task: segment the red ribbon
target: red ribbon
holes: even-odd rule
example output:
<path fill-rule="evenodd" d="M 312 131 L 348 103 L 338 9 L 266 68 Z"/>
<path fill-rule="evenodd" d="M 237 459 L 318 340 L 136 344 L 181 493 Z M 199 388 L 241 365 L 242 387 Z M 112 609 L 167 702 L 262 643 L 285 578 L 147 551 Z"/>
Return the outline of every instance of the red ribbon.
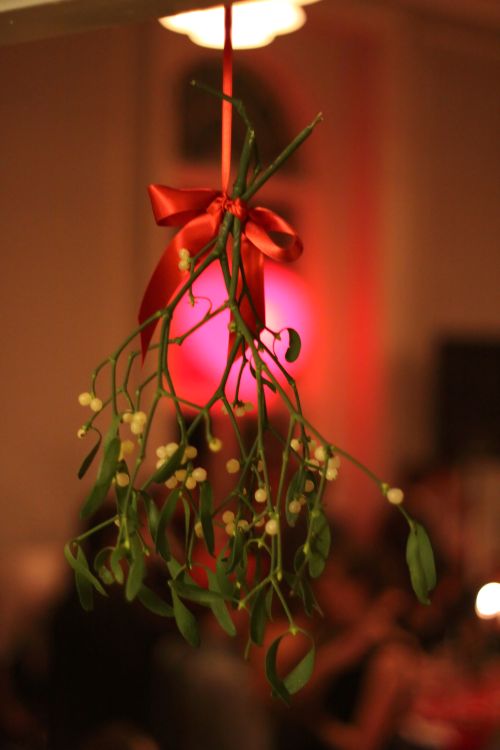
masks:
<path fill-rule="evenodd" d="M 264 276 L 264 255 L 278 261 L 294 261 L 302 252 L 302 243 L 294 229 L 277 214 L 265 208 L 249 208 L 240 198 L 232 199 L 228 197 L 231 159 L 232 103 L 223 99 L 222 106 L 222 147 L 221 168 L 222 192 L 206 189 L 176 189 L 158 185 L 149 185 L 149 192 L 156 221 L 159 225 L 181 227 L 164 252 L 150 280 L 142 301 L 139 313 L 139 321 L 141 325 L 158 311 L 164 308 L 183 279 L 183 273 L 172 269 L 171 253 L 177 260 L 179 250 L 186 247 L 192 255 L 196 255 L 217 236 L 224 213 L 228 210 L 242 222 L 241 243 L 241 262 L 248 292 L 240 300 L 239 309 L 245 323 L 252 332 L 258 333 L 265 324 Z M 225 26 L 222 85 L 224 95 L 232 97 L 232 48 L 231 37 L 232 15 L 231 0 L 225 0 Z M 142 354 L 144 359 L 157 324 L 156 320 L 145 326 L 141 333 Z M 290 239 L 285 248 L 274 242 L 268 232 L 276 232 Z M 240 299 L 243 285 L 240 271 L 237 288 L 237 298 Z"/>
<path fill-rule="evenodd" d="M 159 185 L 149 185 L 149 193 L 156 222 L 160 225 L 181 227 L 165 250 L 150 280 L 142 301 L 139 313 L 140 324 L 166 306 L 178 286 L 185 278 L 184 273 L 172 269 L 171 255 L 178 259 L 179 250 L 186 247 L 192 255 L 196 255 L 217 236 L 225 212 L 229 211 L 240 219 L 242 225 L 241 240 L 241 261 L 251 302 L 245 294 L 240 303 L 240 311 L 244 321 L 251 331 L 258 332 L 265 323 L 264 277 L 264 255 L 281 262 L 290 262 L 299 257 L 303 249 L 302 243 L 296 232 L 282 217 L 270 210 L 262 207 L 249 208 L 242 199 L 232 200 L 221 192 L 208 189 L 177 189 Z M 153 321 L 141 331 L 142 354 L 144 358 L 158 321 Z M 288 239 L 286 246 L 279 245 L 270 237 L 270 232 L 285 235 Z M 242 286 L 240 277 L 237 294 L 241 292 Z"/>

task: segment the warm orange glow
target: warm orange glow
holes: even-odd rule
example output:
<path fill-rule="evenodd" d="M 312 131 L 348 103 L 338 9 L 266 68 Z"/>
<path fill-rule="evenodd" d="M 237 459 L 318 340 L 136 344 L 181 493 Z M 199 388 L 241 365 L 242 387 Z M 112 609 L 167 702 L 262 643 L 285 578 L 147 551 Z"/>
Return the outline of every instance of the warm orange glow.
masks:
<path fill-rule="evenodd" d="M 298 30 L 306 21 L 305 11 L 299 6 L 310 4 L 319 0 L 254 0 L 246 2 L 234 3 L 232 11 L 232 44 L 234 49 L 244 49 L 261 47 L 270 44 L 276 36 Z M 212 8 L 173 15 L 159 19 L 164 27 L 175 32 L 187 34 L 191 40 L 198 45 L 211 48 L 222 49 L 224 45 L 224 10 L 222 5 Z"/>

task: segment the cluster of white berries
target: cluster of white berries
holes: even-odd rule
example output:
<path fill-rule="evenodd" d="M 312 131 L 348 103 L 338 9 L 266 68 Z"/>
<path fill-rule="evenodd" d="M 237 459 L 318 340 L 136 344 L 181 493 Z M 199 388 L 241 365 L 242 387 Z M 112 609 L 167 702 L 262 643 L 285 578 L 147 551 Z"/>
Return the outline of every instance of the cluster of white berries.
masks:
<path fill-rule="evenodd" d="M 165 481 L 165 486 L 169 489 L 173 489 L 181 483 L 189 490 L 194 490 L 198 484 L 207 480 L 207 471 L 202 467 L 196 467 L 191 470 L 184 468 L 178 469 L 170 478 Z M 174 455 L 180 446 L 175 442 L 171 442 L 165 445 L 159 446 L 156 450 L 156 454 L 158 458 L 156 465 L 157 470 L 164 465 L 166 461 Z M 188 445 L 185 449 L 181 462 L 182 465 L 196 458 L 198 452 L 195 446 Z"/>
<path fill-rule="evenodd" d="M 185 248 L 181 248 L 178 253 L 179 257 L 178 267 L 180 271 L 185 272 L 189 270 L 191 266 L 191 258 L 189 250 Z"/>
<path fill-rule="evenodd" d="M 234 536 L 236 529 L 237 528 L 244 532 L 249 531 L 250 525 L 248 521 L 244 519 L 239 519 L 236 525 L 235 520 L 235 515 L 233 511 L 225 510 L 222 516 L 222 520 L 225 526 L 226 533 L 230 536 Z"/>
<path fill-rule="evenodd" d="M 128 411 L 122 415 L 122 421 L 129 425 L 132 434 L 139 436 L 143 433 L 147 420 L 147 416 L 145 412 L 141 411 L 132 412 Z"/>
<path fill-rule="evenodd" d="M 78 397 L 78 401 L 81 406 L 89 406 L 92 411 L 97 412 L 101 411 L 103 407 L 103 403 L 101 399 L 97 398 L 95 395 L 88 392 L 81 392 Z"/>
<path fill-rule="evenodd" d="M 233 412 L 236 417 L 242 417 L 246 414 L 254 410 L 254 404 L 251 402 L 236 402 L 231 407 Z M 221 407 L 221 410 L 224 415 L 228 415 L 228 410 L 224 402 Z"/>
<path fill-rule="evenodd" d="M 308 440 L 308 446 L 309 452 L 313 454 L 313 458 L 307 458 L 307 466 L 313 471 L 317 470 L 326 462 L 327 464 L 325 477 L 329 481 L 336 480 L 341 461 L 339 456 L 330 456 L 326 448 L 322 445 L 318 445 L 315 440 Z M 302 440 L 296 438 L 292 438 L 290 445 L 295 452 L 300 453 L 302 446 Z"/>

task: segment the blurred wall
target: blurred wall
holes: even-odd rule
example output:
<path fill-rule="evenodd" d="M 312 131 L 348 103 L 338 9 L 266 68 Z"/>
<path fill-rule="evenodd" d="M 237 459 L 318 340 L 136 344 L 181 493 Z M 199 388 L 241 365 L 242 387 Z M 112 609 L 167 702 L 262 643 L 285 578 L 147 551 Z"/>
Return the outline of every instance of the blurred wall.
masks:
<path fill-rule="evenodd" d="M 241 53 L 241 58 L 272 80 L 296 131 L 322 109 L 326 119 L 304 148 L 304 169 L 300 177 L 276 178 L 274 190 L 292 197 L 306 250 L 296 269 L 308 282 L 316 311 L 315 351 L 301 378 L 306 409 L 327 435 L 391 478 L 403 464 L 424 462 L 432 455 L 432 360 L 435 342 L 442 334 L 467 331 L 500 334 L 500 138 L 500 30 L 458 27 L 440 20 L 354 4 L 325 2 L 309 8 L 306 28 L 260 51 Z M 152 220 L 144 186 L 153 181 L 182 186 L 218 184 L 217 168 L 187 169 L 176 155 L 175 83 L 180 71 L 201 53 L 185 39 L 167 33 L 155 23 L 0 49 L 1 288 L 3 428 L 0 549 L 5 557 L 20 545 L 61 544 L 71 532 L 85 486 L 74 475 L 86 447 L 74 437 L 83 417 L 75 395 L 88 388 L 88 374 L 133 325 L 142 291 L 166 238 Z M 372 533 L 381 515 L 381 501 L 366 479 L 349 470 L 335 495 L 336 513 L 347 518 L 360 536 Z"/>

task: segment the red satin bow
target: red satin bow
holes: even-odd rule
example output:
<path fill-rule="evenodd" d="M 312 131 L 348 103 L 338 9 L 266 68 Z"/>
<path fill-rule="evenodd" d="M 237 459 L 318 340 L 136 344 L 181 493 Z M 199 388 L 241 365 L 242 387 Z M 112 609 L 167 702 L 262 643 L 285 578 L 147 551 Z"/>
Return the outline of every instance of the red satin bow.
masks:
<path fill-rule="evenodd" d="M 149 185 L 149 193 L 156 222 L 160 225 L 182 227 L 173 238 L 164 252 L 149 282 L 142 301 L 139 313 L 140 324 L 165 307 L 176 289 L 185 278 L 183 272 L 175 270 L 169 256 L 173 253 L 177 261 L 179 249 L 186 248 L 193 257 L 216 237 L 226 210 L 232 213 L 242 222 L 241 241 L 241 259 L 247 287 L 252 303 L 244 296 L 240 303 L 240 311 L 249 330 L 257 332 L 265 323 L 264 277 L 263 273 L 264 255 L 281 262 L 290 262 L 299 257 L 303 249 L 302 243 L 296 232 L 282 217 L 266 208 L 258 207 L 249 208 L 241 199 L 232 200 L 219 191 L 207 189 L 177 189 L 159 185 Z M 142 354 L 144 358 L 158 321 L 153 321 L 141 331 Z M 276 244 L 268 232 L 278 233 L 289 238 L 286 247 Z M 237 289 L 241 290 L 241 279 Z"/>

